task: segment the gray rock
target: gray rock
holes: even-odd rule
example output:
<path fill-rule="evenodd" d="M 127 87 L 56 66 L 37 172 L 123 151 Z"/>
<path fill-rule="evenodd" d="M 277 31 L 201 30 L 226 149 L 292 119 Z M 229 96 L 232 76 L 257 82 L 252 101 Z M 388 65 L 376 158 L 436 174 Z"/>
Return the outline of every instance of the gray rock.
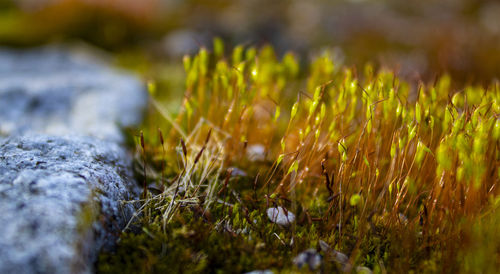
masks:
<path fill-rule="evenodd" d="M 130 199 L 138 194 L 138 190 L 132 178 L 130 158 L 120 146 L 114 143 L 89 137 L 54 137 L 43 135 L 30 135 L 22 137 L 9 137 L 0 146 L 0 273 L 87 273 L 92 271 L 92 265 L 97 255 L 98 250 L 112 246 L 117 237 L 116 232 L 125 225 L 134 210 L 131 205 L 122 205 L 120 201 Z"/>
<path fill-rule="evenodd" d="M 147 101 L 147 96 L 141 82 L 133 76 L 113 69 L 84 52 L 73 49 L 53 46 L 25 51 L 27 50 L 0 49 L 0 135 L 4 136 L 31 133 L 43 133 L 55 135 L 76 134 L 86 135 L 119 142 L 123 139 L 119 126 L 129 126 L 137 124 L 141 121 L 141 112 Z"/>
<path fill-rule="evenodd" d="M 72 48 L 51 46 L 27 51 L 0 48 L 0 273 L 92 273 L 92 266 L 100 250 L 112 248 L 117 238 L 117 234 L 125 225 L 134 211 L 131 204 L 123 205 L 120 201 L 135 199 L 140 192 L 134 181 L 131 166 L 131 157 L 120 144 L 123 140 L 120 126 L 134 126 L 141 122 L 142 110 L 148 99 L 140 81 L 129 74 L 112 69 L 86 52 Z"/>

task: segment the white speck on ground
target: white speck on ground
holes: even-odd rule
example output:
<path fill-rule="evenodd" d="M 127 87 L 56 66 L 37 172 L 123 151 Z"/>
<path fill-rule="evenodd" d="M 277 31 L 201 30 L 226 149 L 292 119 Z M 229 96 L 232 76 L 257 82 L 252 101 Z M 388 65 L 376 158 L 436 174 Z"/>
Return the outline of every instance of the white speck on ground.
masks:
<path fill-rule="evenodd" d="M 279 206 L 280 207 L 276 207 L 268 208 L 266 212 L 269 219 L 273 222 L 280 225 L 285 226 L 289 226 L 295 219 L 295 215 L 291 212 Z"/>

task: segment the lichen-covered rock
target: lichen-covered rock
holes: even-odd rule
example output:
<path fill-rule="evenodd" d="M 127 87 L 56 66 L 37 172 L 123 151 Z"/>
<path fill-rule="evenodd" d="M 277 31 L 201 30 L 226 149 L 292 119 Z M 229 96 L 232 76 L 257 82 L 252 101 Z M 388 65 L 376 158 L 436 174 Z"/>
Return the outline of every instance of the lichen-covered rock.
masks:
<path fill-rule="evenodd" d="M 147 101 L 147 95 L 144 90 L 143 85 L 138 79 L 129 74 L 124 73 L 111 68 L 85 52 L 80 50 L 52 46 L 31 50 L 0 49 L 0 136 L 17 135 L 29 133 L 45 133 L 54 135 L 79 134 L 120 142 L 123 138 L 119 126 L 130 126 L 141 122 L 141 112 Z"/>
<path fill-rule="evenodd" d="M 92 271 L 92 263 L 99 249 L 112 245 L 116 239 L 117 233 L 125 224 L 133 212 L 132 205 L 122 205 L 120 200 L 128 200 L 139 193 L 133 180 L 130 167 L 131 159 L 120 146 L 115 143 L 88 137 L 54 137 L 43 135 L 30 135 L 22 137 L 10 137 L 0 144 L 0 273 L 86 273 Z"/>

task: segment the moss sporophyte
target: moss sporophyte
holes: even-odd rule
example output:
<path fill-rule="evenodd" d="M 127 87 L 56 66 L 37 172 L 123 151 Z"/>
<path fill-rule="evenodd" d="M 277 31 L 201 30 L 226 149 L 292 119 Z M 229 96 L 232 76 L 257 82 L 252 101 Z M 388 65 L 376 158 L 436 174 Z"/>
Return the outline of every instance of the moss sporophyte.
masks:
<path fill-rule="evenodd" d="M 100 255 L 98 272 L 128 271 L 133 272 L 243 272 L 268 269 L 278 272 L 312 271 L 307 267 L 298 268 L 293 259 L 311 248 L 321 255 L 321 263 L 314 270 L 319 272 L 370 270 L 377 273 L 438 272 L 492 272 L 500 267 L 498 258 L 500 248 L 498 203 L 499 199 L 500 85 L 497 81 L 486 87 L 471 86 L 460 89 L 454 88 L 452 79 L 445 74 L 430 84 L 411 85 L 390 71 L 367 66 L 361 70 L 337 66 L 326 52 L 302 68 L 292 52 L 279 59 L 270 45 L 260 48 L 238 46 L 228 55 L 224 55 L 226 48 L 220 39 L 216 39 L 213 52 L 202 48 L 197 55 L 184 57 L 183 64 L 186 77 L 185 90 L 180 109 L 167 108 L 161 98 L 165 91 L 153 84 L 151 118 L 143 127 L 143 169 L 149 184 L 141 200 L 133 201 L 139 209 L 137 216 L 123 232 L 117 252 Z M 342 254 L 348 259 L 340 264 L 335 255 Z"/>

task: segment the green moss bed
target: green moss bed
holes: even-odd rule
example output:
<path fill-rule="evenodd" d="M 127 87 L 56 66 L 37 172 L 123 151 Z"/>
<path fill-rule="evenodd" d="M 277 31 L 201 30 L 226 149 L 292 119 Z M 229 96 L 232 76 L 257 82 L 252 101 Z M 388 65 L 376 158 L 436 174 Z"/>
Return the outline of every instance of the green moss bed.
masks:
<path fill-rule="evenodd" d="M 101 254 L 95 268 L 100 273 L 241 273 L 257 270 L 270 270 L 276 273 L 333 273 L 340 272 L 409 273 L 495 273 L 500 267 L 500 230 L 499 195 L 500 82 L 492 81 L 490 85 L 457 86 L 449 76 L 444 75 L 429 83 L 408 83 L 389 70 L 368 65 L 361 69 L 337 66 L 327 52 L 318 56 L 306 65 L 300 65 L 293 52 L 278 57 L 270 45 L 260 48 L 238 46 L 230 50 L 217 38 L 211 50 L 203 49 L 195 56 L 186 56 L 183 61 L 184 74 L 180 69 L 181 64 L 156 67 L 147 72 L 151 104 L 141 132 L 131 134 L 131 142 L 136 149 L 138 178 L 144 190 L 141 200 L 133 201 L 139 213 L 123 231 L 116 250 Z M 267 209 L 281 207 L 294 214 L 294 221 L 287 225 L 278 225 L 268 218 Z M 296 265 L 293 258 L 311 248 L 321 256 L 321 264 Z M 135 63 L 129 56 L 122 56 L 121 64 L 126 66 Z M 347 261 L 338 260 L 339 252 L 346 254 Z"/>

